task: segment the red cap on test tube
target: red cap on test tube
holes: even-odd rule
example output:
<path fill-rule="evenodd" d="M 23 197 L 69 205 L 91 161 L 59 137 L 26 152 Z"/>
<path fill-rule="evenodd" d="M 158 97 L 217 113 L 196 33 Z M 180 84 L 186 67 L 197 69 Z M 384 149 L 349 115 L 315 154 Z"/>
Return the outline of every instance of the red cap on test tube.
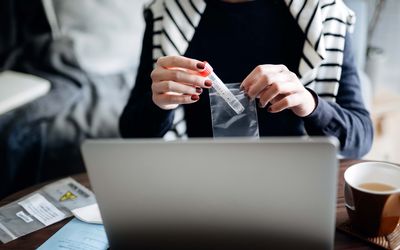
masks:
<path fill-rule="evenodd" d="M 200 73 L 199 71 L 199 73 L 201 76 L 206 77 L 210 75 L 212 72 L 213 74 L 213 69 L 207 61 L 204 61 L 205 65 L 204 71 L 203 69 Z"/>

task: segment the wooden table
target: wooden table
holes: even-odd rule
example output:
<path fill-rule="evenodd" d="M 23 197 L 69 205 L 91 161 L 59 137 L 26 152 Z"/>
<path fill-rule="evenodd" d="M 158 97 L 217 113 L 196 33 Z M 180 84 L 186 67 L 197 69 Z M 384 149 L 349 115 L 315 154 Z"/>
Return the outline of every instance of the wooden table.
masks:
<path fill-rule="evenodd" d="M 7 244 L 0 244 L 0 250 L 5 249 L 13 249 L 17 250 L 26 249 L 35 249 L 45 242 L 50 237 L 70 220 L 69 219 L 60 222 L 48 227 L 10 242 Z M 337 223 L 344 222 L 347 218 L 347 214 L 344 205 L 344 197 L 343 193 L 344 187 L 344 182 L 343 175 L 345 170 L 351 165 L 360 161 L 348 160 L 341 160 L 340 167 L 337 203 Z M 376 247 L 336 230 L 335 239 L 335 249 L 352 249 L 356 250 L 377 249 Z M 34 191 L 47 183 L 45 183 L 27 189 L 14 194 L 0 201 L 0 206 L 7 204 L 25 195 Z M 87 187 L 90 187 L 88 178 L 86 174 L 81 174 L 72 177 Z"/>

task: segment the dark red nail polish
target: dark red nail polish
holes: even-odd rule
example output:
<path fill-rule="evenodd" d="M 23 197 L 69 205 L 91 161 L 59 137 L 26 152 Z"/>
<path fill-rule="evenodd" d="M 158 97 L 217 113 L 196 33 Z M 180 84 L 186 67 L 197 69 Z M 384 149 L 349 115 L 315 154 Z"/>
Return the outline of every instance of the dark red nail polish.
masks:
<path fill-rule="evenodd" d="M 205 64 L 203 63 L 197 63 L 196 67 L 201 70 L 204 70 L 205 68 Z"/>
<path fill-rule="evenodd" d="M 211 87 L 212 85 L 212 81 L 210 80 L 206 80 L 204 84 L 206 85 L 204 86 Z"/>
<path fill-rule="evenodd" d="M 192 95 L 191 98 L 191 100 L 196 101 L 200 99 L 201 98 L 197 95 Z"/>
<path fill-rule="evenodd" d="M 198 87 L 196 87 L 196 92 L 198 93 L 202 93 L 203 92 L 202 88 Z"/>

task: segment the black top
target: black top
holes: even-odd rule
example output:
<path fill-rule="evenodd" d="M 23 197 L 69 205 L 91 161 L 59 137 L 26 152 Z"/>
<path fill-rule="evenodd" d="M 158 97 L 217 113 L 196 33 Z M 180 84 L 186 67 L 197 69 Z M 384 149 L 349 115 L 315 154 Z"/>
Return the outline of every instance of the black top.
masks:
<path fill-rule="evenodd" d="M 293 72 L 298 74 L 298 67 L 302 53 L 305 37 L 283 1 L 253 1 L 233 4 L 220 1 L 209 1 L 185 56 L 203 61 L 208 61 L 213 67 L 215 72 L 225 83 L 240 82 L 259 64 L 284 64 Z M 284 111 L 276 114 L 272 114 L 263 109 L 258 108 L 259 129 L 261 136 L 286 136 L 317 135 L 329 135 L 337 137 L 341 143 L 342 154 L 349 157 L 359 157 L 367 152 L 371 146 L 373 133 L 371 120 L 368 113 L 363 104 L 359 81 L 350 44 L 350 39 L 346 38 L 343 67 L 336 104 L 318 98 L 317 109 L 306 118 L 300 118 L 289 110 Z M 147 11 L 146 16 L 147 27 L 143 43 L 142 56 L 135 87 L 128 102 L 120 121 L 121 134 L 125 137 L 161 137 L 170 129 L 173 119 L 173 111 L 166 111 L 159 108 L 152 102 L 150 74 L 153 68 L 152 53 L 152 19 L 151 12 Z M 189 137 L 212 137 L 211 116 L 208 91 L 204 91 L 199 101 L 189 105 L 184 105 L 187 124 L 187 132 Z"/>

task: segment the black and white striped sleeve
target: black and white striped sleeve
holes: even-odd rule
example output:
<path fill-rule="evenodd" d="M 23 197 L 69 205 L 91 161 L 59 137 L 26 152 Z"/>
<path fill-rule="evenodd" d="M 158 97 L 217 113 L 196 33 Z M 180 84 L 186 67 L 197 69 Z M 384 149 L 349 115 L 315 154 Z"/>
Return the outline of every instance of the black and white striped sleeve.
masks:
<path fill-rule="evenodd" d="M 316 98 L 318 102 L 316 110 L 310 115 L 304 119 L 306 131 L 309 135 L 330 136 L 334 136 L 338 138 L 341 144 L 341 153 L 344 157 L 359 158 L 367 153 L 371 148 L 373 137 L 373 128 L 369 113 L 364 106 L 360 85 L 360 81 L 355 63 L 354 56 L 351 46 L 351 37 L 347 35 L 345 40 L 344 57 L 342 70 L 336 102 L 330 102 L 320 97 Z"/>

